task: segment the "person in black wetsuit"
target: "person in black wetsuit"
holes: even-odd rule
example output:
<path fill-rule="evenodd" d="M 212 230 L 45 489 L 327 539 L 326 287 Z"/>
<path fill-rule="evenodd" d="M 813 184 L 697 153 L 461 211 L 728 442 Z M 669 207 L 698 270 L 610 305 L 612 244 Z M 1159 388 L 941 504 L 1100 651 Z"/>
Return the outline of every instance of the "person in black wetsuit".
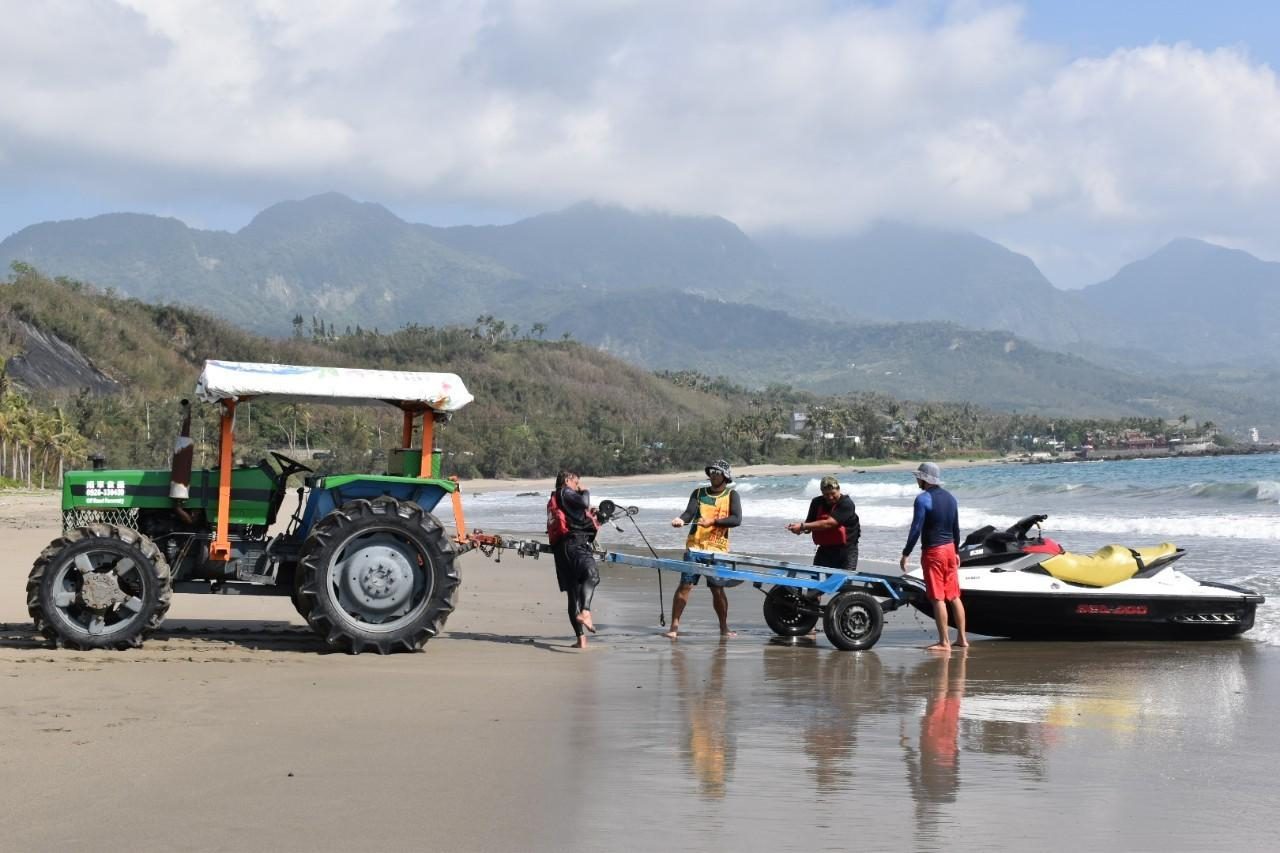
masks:
<path fill-rule="evenodd" d="M 588 491 L 582 488 L 577 472 L 565 471 L 558 475 L 555 488 L 548 503 L 548 535 L 551 540 L 558 584 L 567 597 L 567 612 L 576 637 L 576 648 L 586 648 L 586 632 L 596 632 L 590 609 L 594 593 L 599 581 L 598 568 L 591 548 L 598 528 Z"/>
<path fill-rule="evenodd" d="M 786 525 L 789 531 L 796 534 L 811 533 L 817 548 L 812 565 L 856 571 L 859 551 L 860 523 L 853 500 L 847 495 L 842 494 L 839 482 L 836 477 L 829 475 L 822 478 L 820 485 L 821 494 L 811 500 L 805 521 Z"/>

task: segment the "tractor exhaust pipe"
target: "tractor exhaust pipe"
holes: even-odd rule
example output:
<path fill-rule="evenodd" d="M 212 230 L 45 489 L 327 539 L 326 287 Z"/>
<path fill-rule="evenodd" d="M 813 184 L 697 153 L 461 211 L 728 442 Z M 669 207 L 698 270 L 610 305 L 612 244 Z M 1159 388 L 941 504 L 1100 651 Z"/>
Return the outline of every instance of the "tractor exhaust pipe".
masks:
<path fill-rule="evenodd" d="M 171 465 L 171 479 L 169 492 L 170 498 L 179 503 L 188 499 L 193 466 L 194 444 L 190 436 L 191 426 L 190 400 L 182 399 L 179 404 L 182 413 L 181 428 L 175 442 Z"/>

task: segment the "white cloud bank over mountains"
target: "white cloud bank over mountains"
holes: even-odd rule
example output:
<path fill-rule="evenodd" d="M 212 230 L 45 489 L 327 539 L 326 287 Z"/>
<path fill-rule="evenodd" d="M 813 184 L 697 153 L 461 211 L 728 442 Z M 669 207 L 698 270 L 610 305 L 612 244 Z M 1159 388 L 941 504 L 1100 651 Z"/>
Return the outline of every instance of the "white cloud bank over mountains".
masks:
<path fill-rule="evenodd" d="M 149 198 L 158 209 L 198 216 L 212 200 L 249 205 L 334 189 L 404 210 L 444 205 L 530 213 L 587 198 L 633 207 L 723 215 L 746 228 L 841 231 L 886 218 L 973 229 L 1031 255 L 1058 284 L 1089 284 L 1174 236 L 1200 236 L 1280 259 L 1280 89 L 1274 71 L 1241 48 L 1204 51 L 1189 43 L 1137 45 L 1101 57 L 1073 58 L 1025 36 L 1019 6 L 978 2 L 882 4 L 636 0 L 510 0 L 422 3 L 367 0 L 305 4 L 274 0 L 215 3 L 157 0 L 0 2 L 0 181 L 36 192 L 88 188 L 103 198 Z"/>

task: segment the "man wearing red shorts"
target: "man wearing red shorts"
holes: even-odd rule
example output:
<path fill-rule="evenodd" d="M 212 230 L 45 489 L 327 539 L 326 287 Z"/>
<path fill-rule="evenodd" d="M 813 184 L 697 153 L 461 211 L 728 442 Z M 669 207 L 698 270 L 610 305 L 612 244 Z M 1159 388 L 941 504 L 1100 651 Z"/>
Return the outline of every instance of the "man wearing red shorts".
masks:
<path fill-rule="evenodd" d="M 965 630 L 965 613 L 960 597 L 958 577 L 960 537 L 956 499 L 942 487 L 940 467 L 931 462 L 923 462 L 914 473 L 921 492 L 915 499 L 912 524 L 900 561 L 900 567 L 905 572 L 908 557 L 919 539 L 922 548 L 921 559 L 927 595 L 932 603 L 939 639 L 936 644 L 929 646 L 930 650 L 949 651 L 951 647 L 948 631 L 948 606 L 952 611 L 957 631 L 956 646 L 968 646 Z"/>

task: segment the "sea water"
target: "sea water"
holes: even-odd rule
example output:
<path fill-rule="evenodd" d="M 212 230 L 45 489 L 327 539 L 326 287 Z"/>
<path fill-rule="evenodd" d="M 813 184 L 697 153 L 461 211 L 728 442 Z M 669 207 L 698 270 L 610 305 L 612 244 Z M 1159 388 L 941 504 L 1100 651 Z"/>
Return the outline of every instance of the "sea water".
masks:
<path fill-rule="evenodd" d="M 1193 577 L 1245 586 L 1268 596 L 1249 638 L 1280 646 L 1280 615 L 1270 602 L 1280 602 L 1280 453 L 1231 456 L 1030 464 L 997 464 L 943 470 L 945 485 L 958 499 L 962 534 L 987 524 L 1002 528 L 1029 514 L 1047 514 L 1042 531 L 1072 552 L 1089 553 L 1109 543 L 1141 548 L 1169 541 L 1189 552 L 1176 566 Z M 734 484 L 742 499 L 744 523 L 731 534 L 733 551 L 808 560 L 814 549 L 810 537 L 790 534 L 784 525 L 803 518 L 810 499 L 818 494 L 818 474 L 741 477 Z M 910 471 L 832 469 L 856 504 L 862 527 L 860 551 L 864 569 L 895 572 L 918 489 Z M 672 529 L 670 520 L 684 510 L 690 493 L 701 481 L 636 484 L 591 490 L 593 504 L 605 498 L 640 508 L 635 527 L 629 520 L 601 532 L 605 546 L 645 549 L 640 530 L 654 547 L 667 553 L 682 547 L 686 531 Z M 497 491 L 468 497 L 468 523 L 489 530 L 536 537 L 544 531 L 546 495 Z"/>

